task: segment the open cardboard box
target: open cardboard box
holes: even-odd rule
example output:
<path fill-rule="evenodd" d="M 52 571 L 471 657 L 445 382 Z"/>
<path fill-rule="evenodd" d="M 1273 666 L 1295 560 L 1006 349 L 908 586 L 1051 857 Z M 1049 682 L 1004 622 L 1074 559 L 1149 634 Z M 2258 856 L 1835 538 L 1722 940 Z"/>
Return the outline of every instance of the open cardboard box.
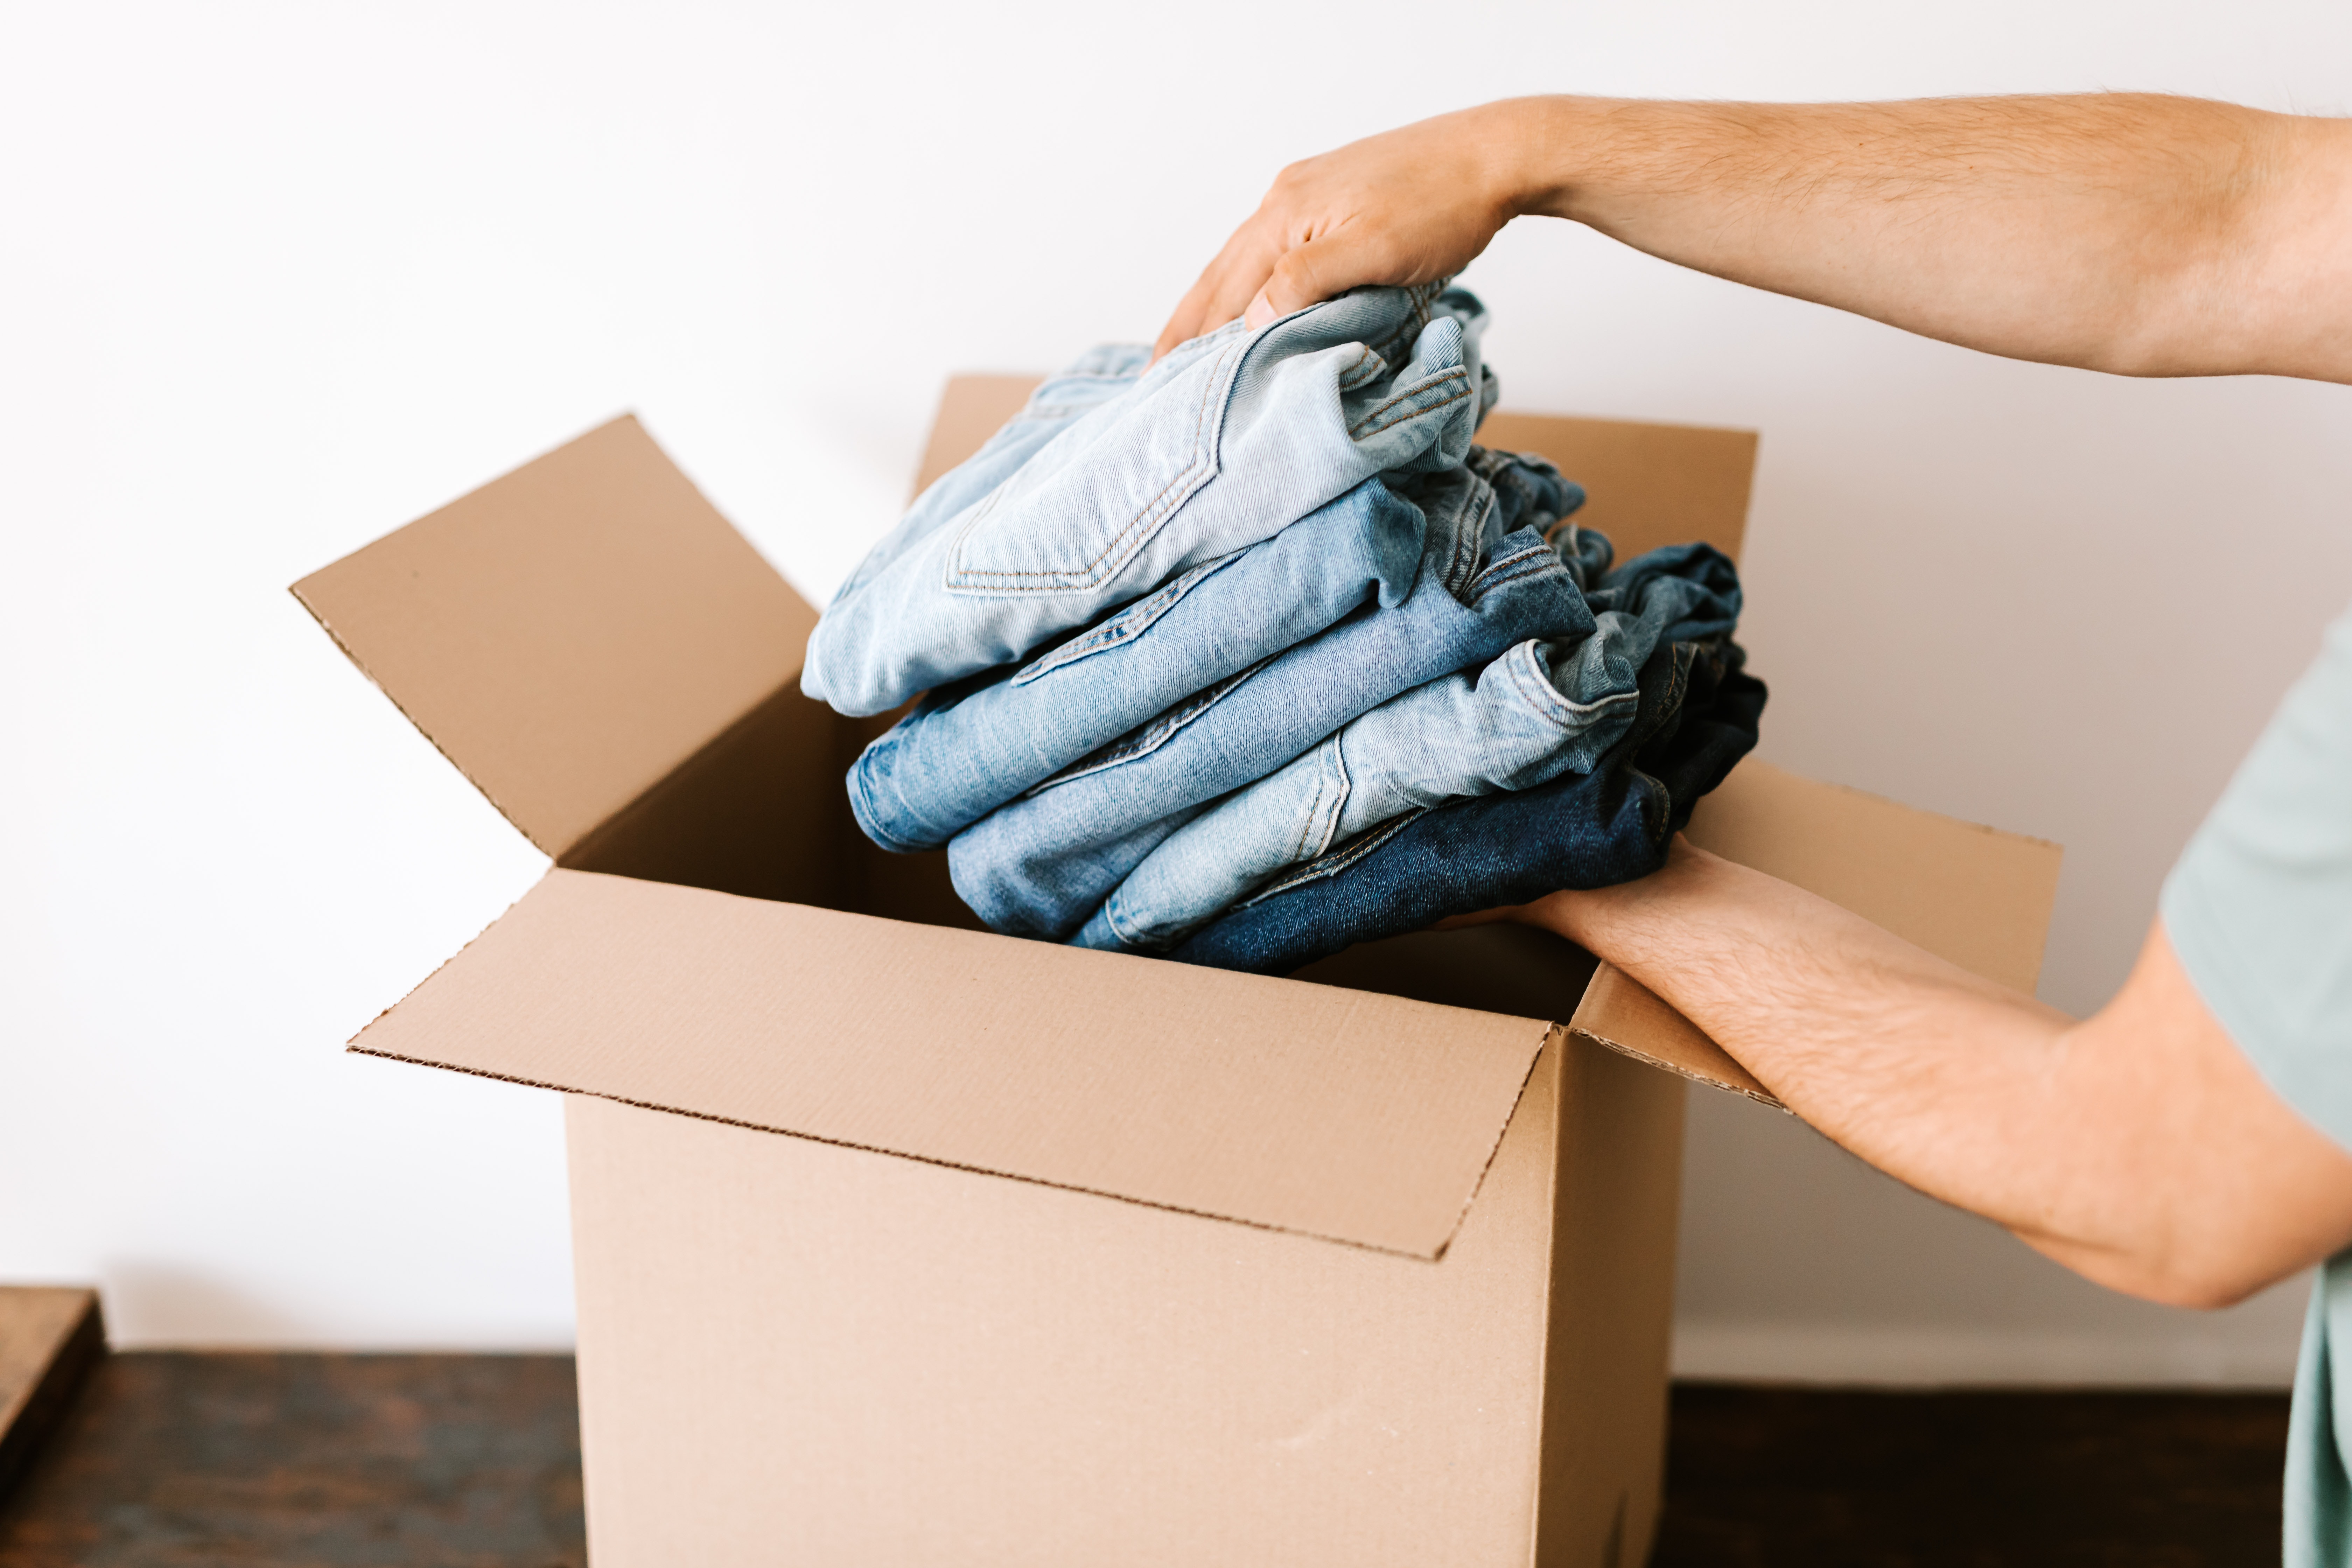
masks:
<path fill-rule="evenodd" d="M 1685 1078 L 1769 1100 L 1734 1061 L 1643 988 L 1546 934 L 1499 926 L 1370 943 L 1280 980 L 1014 940 L 979 931 L 948 888 L 942 856 L 886 856 L 854 828 L 840 775 L 879 723 L 845 720 L 799 695 L 796 672 L 814 614 L 625 416 L 305 579 L 294 591 L 350 656 L 555 865 L 538 888 L 352 1043 L 352 1050 L 567 1090 L 588 1527 L 598 1568 L 687 1563 L 1633 1565 L 1646 1558 L 1659 1500 Z M 2030 990 L 2055 883 L 2057 849 L 1793 776 L 1750 760 L 1699 811 L 1694 838 L 1832 898 L 1981 974 Z M 1587 518 L 1628 554 L 1675 539 L 1739 548 L 1756 438 L 1739 432 L 1497 414 L 1480 439 L 1550 457 L 1591 491 Z M 1021 403 L 1031 381 L 971 376 L 950 384 L 920 483 L 962 458 Z"/>

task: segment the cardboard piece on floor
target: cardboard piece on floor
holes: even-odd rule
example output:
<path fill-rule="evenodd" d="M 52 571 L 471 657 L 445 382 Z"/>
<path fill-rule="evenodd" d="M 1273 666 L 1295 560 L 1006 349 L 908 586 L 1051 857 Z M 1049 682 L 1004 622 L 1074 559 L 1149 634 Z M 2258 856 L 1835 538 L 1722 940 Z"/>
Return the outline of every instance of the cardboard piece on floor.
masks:
<path fill-rule="evenodd" d="M 89 1288 L 0 1286 L 0 1502 L 31 1463 L 37 1450 L 66 1413 L 83 1379 L 105 1352 L 105 1335 L 98 1294 Z"/>
<path fill-rule="evenodd" d="M 573 1090 L 569 1114 L 591 1540 L 600 1563 L 764 1562 L 782 1540 L 814 1561 L 1630 1563 L 1646 1554 L 1657 1504 L 1681 1125 L 1681 1075 L 1769 1099 L 1720 1048 L 1640 987 L 1545 934 L 1498 926 L 1370 943 L 1279 981 L 1016 941 L 971 930 L 937 856 L 886 856 L 854 828 L 839 774 L 877 724 L 843 720 L 797 693 L 796 665 L 814 614 L 707 505 L 632 420 L 619 420 L 304 581 L 296 590 L 352 656 L 558 865 L 515 910 L 357 1037 L 353 1049 Z M 2057 852 L 1748 763 L 1693 826 L 1701 841 L 1844 902 L 1994 979 L 2032 982 Z M 1629 551 L 1675 538 L 1740 543 L 1755 437 L 1737 432 L 1496 415 L 1484 438 L 1550 456 L 1592 492 L 1589 516 Z M 953 381 L 924 461 L 926 479 L 960 461 L 1018 406 L 1033 377 Z"/>

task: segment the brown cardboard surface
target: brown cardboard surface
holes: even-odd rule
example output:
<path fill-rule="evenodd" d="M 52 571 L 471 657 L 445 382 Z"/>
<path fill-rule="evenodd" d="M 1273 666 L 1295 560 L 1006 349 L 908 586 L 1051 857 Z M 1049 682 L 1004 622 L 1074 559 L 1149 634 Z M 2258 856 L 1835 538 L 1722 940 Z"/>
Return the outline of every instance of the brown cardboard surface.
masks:
<path fill-rule="evenodd" d="M 6 1495 L 66 1413 L 83 1378 L 105 1352 L 105 1335 L 97 1292 L 85 1288 L 0 1286 L 0 1502 Z"/>
<path fill-rule="evenodd" d="M 1711 543 L 1737 561 L 1743 542 L 1758 436 L 1744 430 L 1525 414 L 1501 409 L 1484 421 L 1476 439 L 1490 448 L 1535 453 L 1551 460 L 1566 477 L 1584 485 L 1589 498 L 1574 521 L 1609 535 L 1619 562 L 1664 544 L 1698 541 Z"/>
<path fill-rule="evenodd" d="M 894 1563 L 1145 1568 L 1220 1563 L 1420 1568 L 1437 1563 L 1624 1568 L 1640 1562 L 1658 1496 L 1681 1083 L 1563 1037 L 1541 1055 L 1470 1214 L 1441 1264 L 1202 1219 L 576 1098 L 568 1102 L 591 1553 L 601 1568 L 776 1562 Z"/>
<path fill-rule="evenodd" d="M 1279 981 L 969 932 L 937 856 L 884 856 L 848 822 L 838 773 L 882 721 L 838 721 L 792 679 L 813 616 L 628 421 L 594 434 L 300 584 L 305 604 L 560 867 L 509 913 L 353 1042 L 356 1050 L 567 1089 L 590 1531 L 600 1568 L 677 1563 L 1490 1564 L 1628 1568 L 1646 1558 L 1658 1507 L 1684 1083 L 1632 1058 L 1769 1100 L 1734 1062 L 1651 994 L 1548 934 L 1499 925 L 1373 942 Z M 2056 852 L 1749 763 L 1700 812 L 1698 840 L 1822 892 L 1980 972 L 2032 983 Z M 1559 461 L 1623 553 L 1693 537 L 1738 552 L 1756 439 L 1745 433 L 1497 414 L 1483 438 Z M 1034 377 L 956 379 L 922 462 L 925 486 L 1018 410 Z"/>
<path fill-rule="evenodd" d="M 99 1310 L 96 1292 L 83 1288 L 15 1286 L 0 1288 L 0 1435 L 9 1432 L 32 1401 L 34 1394 L 78 1329 Z"/>
<path fill-rule="evenodd" d="M 1682 1166 L 1685 1084 L 1560 1029 L 1555 1030 L 1545 1054 L 1560 1073 L 1552 1150 L 1552 1280 L 1545 1356 L 1541 1475 L 1535 1563 L 1640 1565 L 1647 1562 L 1662 1501 L 1676 1231 Z"/>
<path fill-rule="evenodd" d="M 814 613 L 705 500 L 631 416 L 624 416 L 301 581 L 293 591 L 351 657 L 528 837 L 558 858 L 744 716 L 796 672 Z"/>
<path fill-rule="evenodd" d="M 849 816 L 842 782 L 847 761 L 838 755 L 838 723 L 831 710 L 801 695 L 796 681 L 790 681 L 558 858 L 563 867 L 762 898 L 844 908 L 853 845 L 865 841 Z"/>
<path fill-rule="evenodd" d="M 2063 851 L 2054 844 L 1913 808 L 1860 791 L 1814 781 L 1750 758 L 1696 808 L 1688 836 L 1699 847 L 1802 887 L 1986 979 L 2030 994 L 2037 984 Z"/>
<path fill-rule="evenodd" d="M 1865 793 L 1810 780 L 1751 758 L 1699 805 L 1688 836 L 1702 847 L 1804 888 L 1986 979 L 2030 994 L 2037 982 L 2063 851 L 2053 844 L 1911 808 Z M 1603 964 L 1571 1021 L 1576 1031 L 1675 1071 L 1775 1104 L 1779 1101 L 1714 1042 L 1638 983 Z"/>
<path fill-rule="evenodd" d="M 1423 1257 L 1440 1254 L 1468 1205 L 1549 1026 L 1518 1018 L 557 868 L 498 923 L 354 1041 L 356 1049 L 1106 1194 Z"/>

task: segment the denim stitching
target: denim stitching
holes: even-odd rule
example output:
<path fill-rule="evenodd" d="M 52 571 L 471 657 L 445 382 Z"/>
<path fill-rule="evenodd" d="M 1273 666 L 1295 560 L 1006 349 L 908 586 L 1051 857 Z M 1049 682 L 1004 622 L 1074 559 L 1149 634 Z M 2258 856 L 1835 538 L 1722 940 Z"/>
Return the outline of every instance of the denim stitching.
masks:
<path fill-rule="evenodd" d="M 1368 344 L 1359 344 L 1359 356 L 1338 377 L 1338 390 L 1343 394 L 1353 391 L 1370 381 L 1380 370 L 1386 368 L 1385 361 Z M 1359 372 L 1365 371 L 1367 366 L 1372 366 L 1371 372 L 1356 380 Z"/>
<path fill-rule="evenodd" d="M 1131 643 L 1151 628 L 1201 582 L 1238 560 L 1244 552 L 1234 552 L 1191 570 L 1150 597 L 1141 601 L 1086 633 L 1041 657 L 1012 677 L 1009 685 L 1021 686 L 1097 653 Z"/>
<path fill-rule="evenodd" d="M 1465 578 L 1474 581 L 1479 567 L 1479 552 L 1486 535 L 1486 528 L 1497 500 L 1493 488 L 1482 481 L 1475 483 L 1453 521 L 1453 553 L 1442 580 L 1448 593 L 1460 599 L 1470 592 Z M 1465 521 L 1475 504 L 1479 514 L 1474 526 Z"/>
<path fill-rule="evenodd" d="M 1184 467 L 1144 507 L 1139 514 L 1112 536 L 1100 553 L 1082 567 L 1029 571 L 998 570 L 960 567 L 965 542 L 992 511 L 1003 489 L 993 491 L 959 533 L 950 556 L 948 586 L 981 586 L 976 578 L 1086 577 L 1118 551 L 1127 537 L 1151 521 L 1163 521 L 1181 502 L 1171 503 L 1163 515 L 1155 520 L 1152 514 L 1176 488 L 1195 476 L 1204 464 L 1203 437 L 1209 409 L 1221 384 L 1230 389 L 1231 375 L 1221 370 L 1205 377 L 1201 405 L 1196 411 L 1194 447 Z M 1083 582 L 1045 584 L 990 584 L 997 593 L 1058 592 L 1097 584 Z M 1237 345 L 1229 345 L 1219 356 L 1220 362 L 1234 353 Z"/>
<path fill-rule="evenodd" d="M 1612 693 L 1591 703 L 1579 703 L 1568 698 L 1553 683 L 1536 675 L 1537 662 L 1531 651 L 1523 658 L 1517 657 L 1523 649 L 1532 649 L 1533 641 L 1517 646 L 1496 662 L 1503 664 L 1505 675 L 1525 701 L 1558 726 L 1566 731 L 1580 718 L 1590 720 L 1628 702 L 1638 703 L 1639 691 Z"/>
<path fill-rule="evenodd" d="M 1498 559 L 1492 563 L 1467 585 L 1465 592 L 1473 600 L 1482 598 L 1507 582 L 1526 577 L 1545 574 L 1549 569 L 1566 573 L 1557 555 L 1546 548 L 1529 548 Z"/>
<path fill-rule="evenodd" d="M 1115 742 L 1023 793 L 1023 799 L 1032 798 L 1046 790 L 1110 768 L 1157 751 L 1280 655 L 1276 653 L 1260 660 L 1193 698 L 1177 710 L 1148 724 L 1129 741 Z"/>
<path fill-rule="evenodd" d="M 1193 451 L 1181 468 L 1126 526 L 1111 536 L 1101 553 L 1080 568 L 1037 571 L 1009 571 L 981 569 L 960 569 L 951 573 L 951 584 L 955 578 L 1053 577 L 1084 576 L 1098 568 L 1139 526 L 1143 525 L 1171 491 L 1194 474 L 1202 462 L 1202 437 L 1208 406 L 1220 377 L 1214 374 L 1204 377 L 1202 405 L 1197 410 Z M 956 542 L 956 559 L 961 559 L 964 542 L 993 508 L 1002 488 L 990 496 L 979 513 L 964 527 Z M 1016 592 L 1060 591 L 1073 584 L 1019 586 L 998 590 Z"/>
<path fill-rule="evenodd" d="M 1403 392 L 1393 395 L 1387 402 L 1370 411 L 1349 428 L 1348 433 L 1351 439 L 1360 439 L 1423 415 L 1437 412 L 1470 395 L 1466 368 L 1456 366 L 1426 377 Z M 1449 380 L 1465 383 L 1462 388 L 1438 402 L 1408 409 L 1385 424 L 1374 425 L 1373 421 L 1410 400 L 1440 388 Z"/>
<path fill-rule="evenodd" d="M 1148 950 L 1150 945 L 1145 933 L 1132 925 L 1120 908 L 1120 889 L 1115 889 L 1101 908 L 1102 916 L 1119 940 L 1129 947 Z"/>
<path fill-rule="evenodd" d="M 1284 864 L 1294 865 L 1320 854 L 1328 846 L 1330 823 L 1336 822 L 1350 788 L 1340 744 L 1342 732 L 1334 734 L 1318 749 L 1317 788 L 1301 815 L 1297 831 Z M 1310 848 L 1310 840 L 1321 841 Z"/>
<path fill-rule="evenodd" d="M 1374 830 L 1341 850 L 1328 854 L 1234 907 L 1237 910 L 1248 908 L 1297 886 L 1341 872 L 1372 852 L 1431 808 L 1418 807 Z"/>

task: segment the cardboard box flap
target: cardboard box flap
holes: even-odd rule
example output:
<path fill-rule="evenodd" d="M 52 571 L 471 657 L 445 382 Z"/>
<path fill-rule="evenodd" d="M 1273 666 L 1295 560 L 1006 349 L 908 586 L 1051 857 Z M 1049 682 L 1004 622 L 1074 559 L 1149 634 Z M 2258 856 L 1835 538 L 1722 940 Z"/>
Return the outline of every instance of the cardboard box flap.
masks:
<path fill-rule="evenodd" d="M 1738 562 L 1741 553 L 1759 438 L 1755 432 L 1718 427 L 1650 424 L 1586 417 L 1523 414 L 1502 409 L 1485 420 L 1475 438 L 1486 447 L 1543 456 L 1587 490 L 1588 500 L 1575 520 L 1609 536 L 1619 562 L 1667 544 L 1704 540 Z"/>
<path fill-rule="evenodd" d="M 489 930 L 352 1043 L 355 1049 L 1426 1258 L 1440 1255 L 1471 1201 L 1550 1026 L 1544 1022 L 559 868 Z"/>
<path fill-rule="evenodd" d="M 2037 983 L 2063 856 L 2057 845 L 1905 806 L 1863 792 L 1810 780 L 1750 758 L 1697 807 L 1688 833 L 1694 844 L 1812 891 L 1978 975 L 2031 994 Z M 1577 1011 L 1570 1026 L 1605 1044 L 1706 1081 L 1778 1104 L 1769 1091 L 1702 1032 L 1635 981 L 1603 964 Z"/>
<path fill-rule="evenodd" d="M 815 613 L 711 506 L 631 416 L 620 417 L 301 581 L 292 590 L 349 655 L 519 829 L 552 858 L 562 854 L 796 675 Z"/>

